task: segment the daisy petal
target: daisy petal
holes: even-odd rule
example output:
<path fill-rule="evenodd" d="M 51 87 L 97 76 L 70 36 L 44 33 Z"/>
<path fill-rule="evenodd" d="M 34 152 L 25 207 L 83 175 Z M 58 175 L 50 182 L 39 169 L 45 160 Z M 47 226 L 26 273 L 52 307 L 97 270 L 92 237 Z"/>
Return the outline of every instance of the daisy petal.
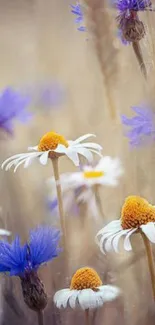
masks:
<path fill-rule="evenodd" d="M 10 236 L 11 234 L 11 232 L 7 230 L 3 229 L 0 229 L 0 236 Z"/>
<path fill-rule="evenodd" d="M 119 288 L 114 286 L 108 285 L 104 285 L 100 287 L 100 289 L 103 293 L 103 298 L 105 302 L 112 301 L 117 298 L 120 294 L 121 292 Z"/>
<path fill-rule="evenodd" d="M 70 297 L 74 292 L 74 290 L 72 291 L 69 289 L 62 289 L 64 290 L 59 290 L 59 291 L 55 293 L 54 298 L 54 302 L 58 308 L 62 308 L 60 307 L 66 308 L 67 306 L 68 301 Z"/>
<path fill-rule="evenodd" d="M 46 165 L 47 163 L 49 152 L 50 151 L 48 151 L 44 152 L 40 157 L 39 160 L 42 165 Z"/>
<path fill-rule="evenodd" d="M 68 150 L 67 149 L 66 154 L 68 157 L 68 158 L 72 160 L 75 165 L 75 166 L 79 166 L 79 158 L 77 152 L 71 151 L 72 150 Z"/>
<path fill-rule="evenodd" d="M 113 247 L 115 252 L 118 253 L 119 253 L 118 247 L 119 241 L 119 240 L 121 237 L 122 236 L 128 233 L 131 229 L 126 229 L 128 230 L 123 230 L 121 231 L 117 234 L 116 235 L 114 239 L 113 240 Z"/>
<path fill-rule="evenodd" d="M 74 294 L 71 295 L 69 299 L 69 304 L 72 309 L 75 309 L 76 308 L 77 300 L 79 292 L 78 290 L 74 290 Z"/>
<path fill-rule="evenodd" d="M 128 232 L 127 236 L 125 237 L 124 244 L 124 249 L 127 251 L 131 251 L 132 249 L 131 242 L 130 241 L 130 237 L 135 231 L 136 233 L 137 228 L 136 228 L 132 229 L 132 230 Z"/>
<path fill-rule="evenodd" d="M 78 149 L 77 147 L 77 152 L 82 155 L 90 162 L 94 161 L 93 160 L 93 156 L 90 150 L 87 150 L 89 149 L 79 147 Z"/>
<path fill-rule="evenodd" d="M 78 296 L 78 300 L 80 305 L 83 310 L 88 309 L 95 308 L 96 306 L 95 292 L 91 289 L 83 289 Z"/>
<path fill-rule="evenodd" d="M 88 148 L 92 149 L 90 148 L 94 149 L 102 151 L 101 150 L 103 149 L 101 145 L 95 143 L 91 143 L 87 142 L 89 143 L 82 143 L 81 145 L 81 142 L 78 146 L 77 144 L 76 147 L 80 146 L 78 147 L 84 147 Z"/>
<path fill-rule="evenodd" d="M 140 226 L 140 227 L 149 240 L 153 243 L 155 243 L 155 226 L 154 222 L 149 222 L 148 224 Z"/>
<path fill-rule="evenodd" d="M 90 137 L 96 137 L 96 135 L 92 134 L 88 134 L 84 135 L 78 138 L 74 141 L 73 140 L 73 144 L 75 144 L 79 143 L 84 140 L 85 140 Z"/>

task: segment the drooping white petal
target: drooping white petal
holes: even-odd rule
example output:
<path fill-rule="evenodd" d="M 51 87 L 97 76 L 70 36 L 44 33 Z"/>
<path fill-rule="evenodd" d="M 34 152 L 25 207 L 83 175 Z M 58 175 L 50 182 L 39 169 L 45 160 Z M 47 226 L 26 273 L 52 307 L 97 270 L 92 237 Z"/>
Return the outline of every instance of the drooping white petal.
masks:
<path fill-rule="evenodd" d="M 80 305 L 83 310 L 89 309 L 96 308 L 96 303 L 95 292 L 91 289 L 84 289 L 82 290 L 81 290 L 78 296 L 79 305 Z"/>
<path fill-rule="evenodd" d="M 85 148 L 78 147 L 77 149 L 76 147 L 76 151 L 79 155 L 80 154 L 86 158 L 90 163 L 93 161 L 93 156 L 90 150 L 89 150 Z"/>
<path fill-rule="evenodd" d="M 24 168 L 28 168 L 32 162 L 35 157 L 30 157 L 26 159 L 24 166 Z"/>
<path fill-rule="evenodd" d="M 112 234 L 110 237 L 108 237 L 105 243 L 105 247 L 104 245 L 105 249 L 105 251 L 109 252 L 112 251 L 113 247 L 113 243 L 112 245 L 113 240 L 117 235 L 117 233 Z"/>
<path fill-rule="evenodd" d="M 118 297 L 121 293 L 121 291 L 118 287 L 109 285 L 104 285 L 99 287 L 100 291 L 101 293 L 102 291 L 102 296 L 104 300 L 104 302 L 107 302 L 112 301 Z"/>
<path fill-rule="evenodd" d="M 128 251 L 132 250 L 132 248 L 130 240 L 130 236 L 135 232 L 136 232 L 137 228 L 132 229 L 131 231 L 129 231 L 124 240 L 124 248 L 127 252 Z"/>
<path fill-rule="evenodd" d="M 11 234 L 11 232 L 7 230 L 3 229 L 0 229 L 0 236 L 10 236 Z"/>
<path fill-rule="evenodd" d="M 2 163 L 1 168 L 3 169 L 5 165 L 7 165 L 8 162 L 13 161 L 21 157 L 22 158 L 23 158 L 29 153 L 19 153 L 21 154 L 17 154 L 12 156 L 8 158 Z"/>
<path fill-rule="evenodd" d="M 150 222 L 145 225 L 140 226 L 140 227 L 149 240 L 153 243 L 155 243 L 155 224 L 154 222 Z"/>
<path fill-rule="evenodd" d="M 117 234 L 116 235 L 114 239 L 113 240 L 113 247 L 115 252 L 118 253 L 119 253 L 118 246 L 120 238 L 124 235 L 128 233 L 131 229 L 126 229 L 128 230 L 122 230 Z"/>
<path fill-rule="evenodd" d="M 104 227 L 97 233 L 97 236 L 99 236 L 105 233 L 110 232 L 114 232 L 112 231 L 116 232 L 120 230 L 122 230 L 121 221 L 119 220 L 121 219 L 112 221 L 109 223 Z"/>
<path fill-rule="evenodd" d="M 62 290 L 57 291 L 55 294 L 53 299 L 55 304 L 58 308 L 63 308 L 61 307 L 65 308 L 67 307 L 68 301 L 72 294 L 74 294 L 75 290 L 66 289 L 62 289 Z"/>
<path fill-rule="evenodd" d="M 15 173 L 19 166 L 22 164 L 28 160 L 26 159 L 30 159 L 29 158 L 25 158 L 22 160 L 17 164 L 16 165 L 14 169 L 14 173 Z"/>
<path fill-rule="evenodd" d="M 82 143 L 81 145 L 81 143 L 77 145 L 73 146 L 77 148 L 78 147 L 83 147 L 97 150 L 101 151 L 102 150 L 102 146 L 96 143 L 90 142 L 92 143 L 87 142 L 89 143 L 85 142 L 87 143 Z"/>
<path fill-rule="evenodd" d="M 70 296 L 69 301 L 69 306 L 73 309 L 75 309 L 77 304 L 77 299 L 80 291 L 78 290 L 74 290 L 74 293 Z"/>
<path fill-rule="evenodd" d="M 117 233 L 113 232 L 109 232 L 105 234 L 101 237 L 101 238 L 99 242 L 99 246 L 102 253 L 105 254 L 106 254 L 106 251 L 104 246 L 104 242 L 105 240 L 113 235 L 116 235 L 118 233 L 116 232 Z"/>
<path fill-rule="evenodd" d="M 48 160 L 49 151 L 47 151 L 42 154 L 41 155 L 39 159 L 39 160 L 42 165 L 46 165 Z"/>
<path fill-rule="evenodd" d="M 92 134 L 88 134 L 84 135 L 78 138 L 74 141 L 73 140 L 72 144 L 76 144 L 80 143 L 90 137 L 96 137 L 96 135 Z"/>
<path fill-rule="evenodd" d="M 68 158 L 72 160 L 72 162 L 76 165 L 74 166 L 79 166 L 79 157 L 77 153 L 78 152 L 70 151 L 72 150 L 68 150 L 67 149 L 66 154 L 68 157 Z"/>

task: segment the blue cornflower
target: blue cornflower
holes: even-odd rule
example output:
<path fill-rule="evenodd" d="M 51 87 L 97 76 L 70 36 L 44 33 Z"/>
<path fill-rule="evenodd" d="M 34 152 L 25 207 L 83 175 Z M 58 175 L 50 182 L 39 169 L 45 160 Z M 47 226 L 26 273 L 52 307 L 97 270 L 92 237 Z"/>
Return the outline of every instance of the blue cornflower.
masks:
<path fill-rule="evenodd" d="M 71 12 L 76 16 L 75 23 L 79 25 L 78 29 L 77 27 L 78 30 L 84 32 L 82 31 L 86 31 L 86 27 L 83 25 L 84 21 L 84 15 L 82 9 L 81 4 L 77 1 L 75 5 L 71 5 L 71 10 L 72 8 Z"/>
<path fill-rule="evenodd" d="M 21 245 L 19 236 L 17 235 L 11 244 L 6 241 L 0 241 L 0 272 L 9 272 L 10 276 L 18 276 L 23 279 L 27 274 L 37 270 L 41 265 L 51 260 L 55 257 L 57 257 L 60 251 L 60 248 L 58 248 L 58 244 L 60 237 L 60 231 L 54 228 L 47 226 L 40 226 L 35 229 L 30 231 L 29 241 L 23 245 Z"/>
<path fill-rule="evenodd" d="M 127 12 L 134 11 L 139 11 L 152 10 L 152 4 L 150 0 L 116 0 L 115 3 L 117 9 L 119 10 L 120 14 L 129 13 Z"/>
<path fill-rule="evenodd" d="M 18 120 L 24 123 L 28 121 L 31 117 L 32 116 L 26 109 L 30 103 L 30 101 L 29 97 L 25 96 L 24 96 L 19 92 L 12 89 L 14 88 L 8 87 L 4 89 L 2 93 L 0 93 L 0 128 L 4 130 L 8 133 L 12 134 L 13 130 L 13 121 L 17 119 Z"/>
<path fill-rule="evenodd" d="M 132 107 L 133 110 L 137 115 L 131 118 L 127 118 L 126 116 L 122 115 L 121 120 L 122 120 L 122 124 L 129 127 L 130 129 L 129 131 L 124 134 L 129 138 L 129 142 L 132 147 L 143 145 L 142 144 L 149 138 L 155 139 L 155 115 L 152 111 L 151 109 L 142 107 Z"/>
<path fill-rule="evenodd" d="M 16 236 L 14 240 L 11 244 L 6 241 L 0 241 L 0 272 L 8 272 L 10 276 L 19 276 L 21 283 L 24 300 L 28 307 L 36 311 L 39 311 L 45 308 L 47 304 L 47 295 L 45 291 L 44 286 L 37 273 L 38 268 L 43 264 L 48 262 L 59 255 L 60 249 L 58 246 L 58 244 L 60 237 L 60 231 L 56 229 L 46 226 L 40 226 L 35 229 L 30 231 L 29 238 L 28 242 L 23 245 L 21 245 L 19 236 Z"/>

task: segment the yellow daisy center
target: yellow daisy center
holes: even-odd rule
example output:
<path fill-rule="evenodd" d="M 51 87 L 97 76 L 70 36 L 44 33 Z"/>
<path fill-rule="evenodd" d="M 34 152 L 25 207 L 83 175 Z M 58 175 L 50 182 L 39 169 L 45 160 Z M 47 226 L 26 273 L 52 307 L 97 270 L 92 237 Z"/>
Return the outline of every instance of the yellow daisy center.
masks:
<path fill-rule="evenodd" d="M 88 171 L 84 172 L 84 177 L 87 178 L 96 178 L 104 176 L 104 172 L 100 171 Z"/>
<path fill-rule="evenodd" d="M 137 196 L 128 196 L 130 197 L 126 198 L 125 202 L 122 208 L 121 217 L 121 224 L 123 229 L 135 228 L 141 226 L 139 225 L 144 225 L 148 223 L 149 222 L 155 222 L 155 207 L 150 204 L 149 203 L 148 201 L 141 197 Z"/>
<path fill-rule="evenodd" d="M 95 270 L 91 268 L 87 267 L 83 267 L 83 268 L 78 269 L 75 274 L 74 274 L 72 278 L 71 283 L 70 289 L 73 290 L 81 290 L 90 288 L 96 290 L 94 289 L 102 285 L 102 282 L 99 276 Z"/>
<path fill-rule="evenodd" d="M 55 150 L 59 144 L 61 144 L 65 146 L 66 147 L 68 147 L 68 143 L 64 137 L 63 136 L 56 133 L 52 131 L 47 133 L 40 139 L 40 141 L 38 147 L 38 151 L 42 151 Z"/>

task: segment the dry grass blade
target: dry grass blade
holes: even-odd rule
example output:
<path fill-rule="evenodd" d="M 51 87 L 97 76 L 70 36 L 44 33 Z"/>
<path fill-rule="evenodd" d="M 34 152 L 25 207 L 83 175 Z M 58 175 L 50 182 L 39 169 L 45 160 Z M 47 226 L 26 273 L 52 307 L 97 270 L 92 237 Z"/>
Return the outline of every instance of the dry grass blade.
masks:
<path fill-rule="evenodd" d="M 117 50 L 114 46 L 114 35 L 113 28 L 114 20 L 109 11 L 105 0 L 83 0 L 85 5 L 86 11 L 86 15 L 88 24 L 88 28 L 92 35 L 96 52 L 97 54 L 103 78 L 105 97 L 106 95 L 107 105 L 109 106 L 111 117 L 114 118 L 116 114 L 116 110 L 115 103 L 113 96 L 114 83 L 116 82 L 116 77 L 118 69 L 117 68 Z"/>

